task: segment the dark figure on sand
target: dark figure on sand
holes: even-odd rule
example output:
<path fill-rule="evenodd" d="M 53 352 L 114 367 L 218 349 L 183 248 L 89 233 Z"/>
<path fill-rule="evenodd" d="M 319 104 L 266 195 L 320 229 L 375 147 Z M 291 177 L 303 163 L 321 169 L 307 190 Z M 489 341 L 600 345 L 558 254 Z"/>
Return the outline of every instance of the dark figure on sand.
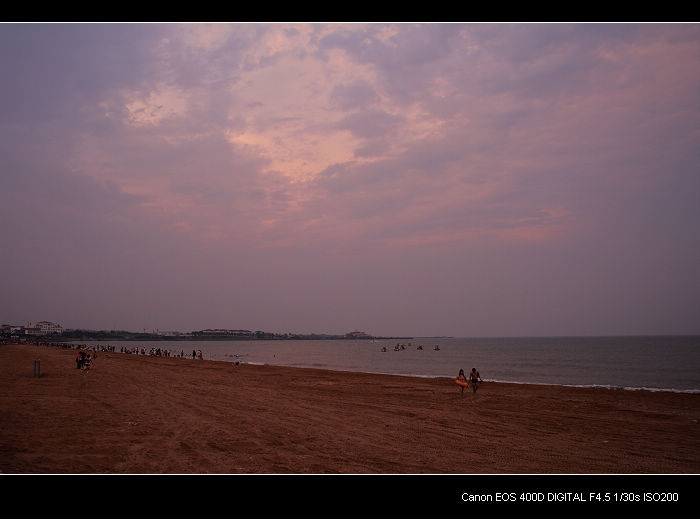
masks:
<path fill-rule="evenodd" d="M 470 385 L 471 385 L 473 389 L 473 393 L 476 393 L 478 387 L 478 383 L 483 382 L 478 371 L 477 372 L 476 368 L 472 368 L 471 372 L 470 373 Z"/>

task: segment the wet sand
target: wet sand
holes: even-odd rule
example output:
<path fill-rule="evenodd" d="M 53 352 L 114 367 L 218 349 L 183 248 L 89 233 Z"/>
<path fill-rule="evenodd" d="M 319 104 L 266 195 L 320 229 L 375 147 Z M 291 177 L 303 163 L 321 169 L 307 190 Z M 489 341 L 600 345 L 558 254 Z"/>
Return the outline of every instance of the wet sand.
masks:
<path fill-rule="evenodd" d="M 700 395 L 658 392 L 493 383 L 486 381 L 475 394 L 460 391 L 452 379 L 433 379 L 244 364 L 99 352 L 89 372 L 76 369 L 76 350 L 45 346 L 0 345 L 0 471 L 5 474 L 699 474 L 700 470 Z M 40 376 L 35 378 L 34 361 L 40 360 Z"/>

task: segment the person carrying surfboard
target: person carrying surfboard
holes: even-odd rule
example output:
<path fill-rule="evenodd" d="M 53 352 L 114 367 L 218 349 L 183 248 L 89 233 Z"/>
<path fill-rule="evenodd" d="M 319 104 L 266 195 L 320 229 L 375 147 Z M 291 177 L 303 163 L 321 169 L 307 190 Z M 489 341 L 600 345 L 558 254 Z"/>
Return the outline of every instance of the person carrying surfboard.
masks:
<path fill-rule="evenodd" d="M 470 373 L 470 385 L 471 383 L 473 389 L 473 393 L 476 393 L 478 385 L 478 383 L 483 382 L 478 371 L 477 372 L 476 368 L 472 368 L 471 372 Z"/>

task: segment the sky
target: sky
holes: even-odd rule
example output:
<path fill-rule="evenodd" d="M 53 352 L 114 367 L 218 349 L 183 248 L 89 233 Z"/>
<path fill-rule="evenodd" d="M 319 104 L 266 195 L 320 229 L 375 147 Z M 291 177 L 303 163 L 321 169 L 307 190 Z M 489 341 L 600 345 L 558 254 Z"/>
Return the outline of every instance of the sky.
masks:
<path fill-rule="evenodd" d="M 0 24 L 0 283 L 0 322 L 21 325 L 47 319 L 68 328 L 142 331 L 223 328 L 289 333 L 346 333 L 357 329 L 374 335 L 427 336 L 506 336 L 700 334 L 700 28 L 699 24 L 475 23 L 82 23 Z"/>

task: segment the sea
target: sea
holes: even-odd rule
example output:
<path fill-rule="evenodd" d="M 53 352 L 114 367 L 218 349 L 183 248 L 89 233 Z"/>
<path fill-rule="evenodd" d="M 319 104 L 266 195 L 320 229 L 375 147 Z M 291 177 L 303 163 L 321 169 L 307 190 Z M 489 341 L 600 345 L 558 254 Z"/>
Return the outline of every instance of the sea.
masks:
<path fill-rule="evenodd" d="M 687 393 L 700 393 L 700 336 L 616 336 L 610 337 L 428 338 L 396 339 L 275 340 L 191 341 L 119 341 L 97 342 L 98 346 L 111 345 L 117 351 L 138 349 L 147 353 L 158 348 L 169 351 L 171 356 L 185 355 L 191 359 L 193 351 L 201 351 L 203 359 L 261 365 L 273 365 L 420 377 L 455 377 L 462 368 L 466 373 L 476 367 L 484 381 L 678 392 Z"/>

